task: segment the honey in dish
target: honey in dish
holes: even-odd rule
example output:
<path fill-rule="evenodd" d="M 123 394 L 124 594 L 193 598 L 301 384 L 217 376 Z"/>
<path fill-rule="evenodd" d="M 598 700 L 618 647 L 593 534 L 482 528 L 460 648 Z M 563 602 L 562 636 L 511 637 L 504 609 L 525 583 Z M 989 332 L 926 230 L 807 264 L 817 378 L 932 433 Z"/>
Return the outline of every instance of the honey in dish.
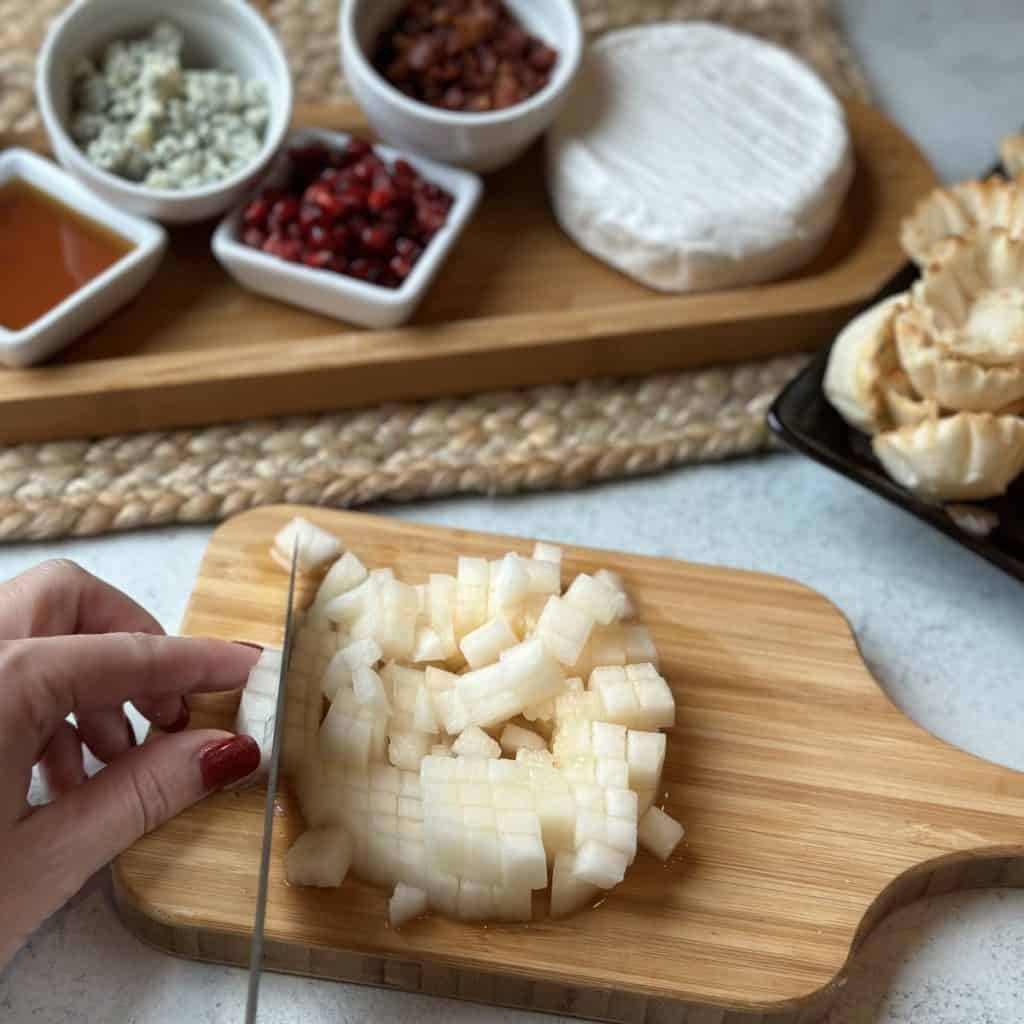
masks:
<path fill-rule="evenodd" d="M 10 330 L 18 330 L 33 322 L 116 262 L 132 248 L 132 243 L 66 206 L 21 179 L 13 179 L 0 186 L 0 325 Z"/>

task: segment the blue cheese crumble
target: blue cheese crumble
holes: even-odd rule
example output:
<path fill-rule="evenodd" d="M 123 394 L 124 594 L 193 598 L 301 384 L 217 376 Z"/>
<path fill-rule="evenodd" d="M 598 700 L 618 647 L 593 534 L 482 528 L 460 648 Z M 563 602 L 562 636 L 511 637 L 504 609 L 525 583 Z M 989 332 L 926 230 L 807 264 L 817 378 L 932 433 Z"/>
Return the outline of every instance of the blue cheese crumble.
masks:
<path fill-rule="evenodd" d="M 107 46 L 99 63 L 85 59 L 74 68 L 72 135 L 92 163 L 103 170 L 148 187 L 165 190 L 191 189 L 216 183 L 242 170 L 256 157 L 263 143 L 269 118 L 269 106 L 265 82 L 244 79 L 235 72 L 213 69 L 184 69 L 182 63 L 184 36 L 176 26 L 161 21 L 145 39 L 115 41 Z"/>

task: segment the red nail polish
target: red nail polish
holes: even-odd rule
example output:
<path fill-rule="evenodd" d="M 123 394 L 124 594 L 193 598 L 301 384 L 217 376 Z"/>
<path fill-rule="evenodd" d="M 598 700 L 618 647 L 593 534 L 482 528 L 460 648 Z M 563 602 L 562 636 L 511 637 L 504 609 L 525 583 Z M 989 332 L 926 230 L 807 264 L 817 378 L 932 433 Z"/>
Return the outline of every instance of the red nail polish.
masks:
<path fill-rule="evenodd" d="M 181 710 L 174 722 L 161 727 L 163 732 L 168 733 L 176 733 L 185 730 L 189 724 L 190 720 L 190 711 L 188 705 L 183 701 Z"/>
<path fill-rule="evenodd" d="M 129 749 L 137 746 L 137 738 L 131 722 L 127 715 L 125 715 L 124 720 L 127 736 Z"/>
<path fill-rule="evenodd" d="M 219 789 L 243 779 L 256 770 L 260 762 L 260 752 L 258 744 L 252 737 L 241 735 L 212 743 L 201 749 L 199 755 L 200 768 L 204 785 L 208 789 Z"/>
<path fill-rule="evenodd" d="M 232 642 L 236 645 L 245 647 L 256 650 L 260 652 L 264 652 L 264 646 L 255 642 L 243 641 L 236 641 L 238 640 Z"/>

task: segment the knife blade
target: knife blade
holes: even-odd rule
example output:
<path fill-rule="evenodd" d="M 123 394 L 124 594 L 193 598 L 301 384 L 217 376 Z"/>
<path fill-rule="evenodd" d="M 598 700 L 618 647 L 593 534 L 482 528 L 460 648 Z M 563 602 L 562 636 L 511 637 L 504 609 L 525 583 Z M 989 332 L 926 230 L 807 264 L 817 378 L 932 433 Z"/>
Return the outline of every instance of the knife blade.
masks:
<path fill-rule="evenodd" d="M 294 613 L 294 593 L 297 563 L 298 543 L 296 539 L 292 555 L 285 618 L 285 626 L 274 725 L 274 734 L 268 768 L 262 843 L 254 922 L 250 950 L 249 977 L 244 1024 L 256 1024 L 260 982 L 262 970 L 265 920 L 274 812 L 281 750 L 283 740 L 286 682 L 291 653 Z"/>

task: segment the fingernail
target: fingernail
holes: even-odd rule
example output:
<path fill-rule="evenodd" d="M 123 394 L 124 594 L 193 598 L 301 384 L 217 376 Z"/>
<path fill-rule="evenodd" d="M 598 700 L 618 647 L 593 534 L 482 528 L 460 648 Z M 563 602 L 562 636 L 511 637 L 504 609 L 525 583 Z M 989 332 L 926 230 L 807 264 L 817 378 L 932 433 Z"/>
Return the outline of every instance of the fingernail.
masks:
<path fill-rule="evenodd" d="M 228 739 L 211 743 L 200 750 L 199 759 L 202 778 L 205 787 L 210 790 L 219 789 L 243 779 L 256 770 L 260 763 L 260 748 L 252 737 L 240 735 Z"/>
<path fill-rule="evenodd" d="M 162 727 L 162 731 L 166 733 L 176 733 L 182 731 L 189 725 L 190 719 L 190 710 L 187 704 L 183 700 L 181 709 L 177 717 L 174 722 Z"/>
<path fill-rule="evenodd" d="M 137 746 L 137 740 L 135 732 L 131 722 L 126 714 L 124 718 L 125 727 L 127 732 L 127 736 L 129 748 Z"/>
<path fill-rule="evenodd" d="M 245 647 L 263 652 L 264 646 L 253 642 L 245 641 L 236 641 L 238 640 L 232 642 L 236 645 Z"/>

